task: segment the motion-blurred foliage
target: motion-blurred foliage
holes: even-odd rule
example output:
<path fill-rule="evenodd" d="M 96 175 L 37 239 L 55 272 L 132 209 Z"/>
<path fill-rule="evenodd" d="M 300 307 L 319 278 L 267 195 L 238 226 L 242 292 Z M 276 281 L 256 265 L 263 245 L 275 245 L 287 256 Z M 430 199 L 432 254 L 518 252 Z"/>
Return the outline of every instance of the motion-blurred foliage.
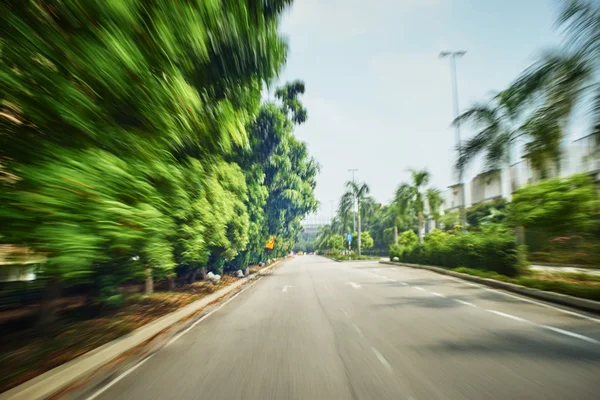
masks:
<path fill-rule="evenodd" d="M 178 3 L 170 0 L 89 0 L 85 1 L 15 0 L 0 3 L 0 242 L 27 247 L 46 258 L 39 272 L 52 282 L 81 279 L 96 282 L 109 297 L 118 283 L 140 277 L 150 267 L 155 277 L 186 277 L 208 267 L 220 272 L 223 265 L 238 269 L 264 258 L 265 238 L 275 234 L 277 246 L 273 254 L 280 255 L 298 239 L 301 217 L 318 206 L 313 193 L 318 166 L 309 156 L 305 145 L 293 137 L 293 127 L 307 118 L 299 99 L 305 84 L 296 81 L 277 90 L 277 101 L 260 105 L 261 88 L 275 77 L 284 63 L 287 46 L 278 33 L 278 16 L 291 0 L 252 1 L 192 0 Z"/>

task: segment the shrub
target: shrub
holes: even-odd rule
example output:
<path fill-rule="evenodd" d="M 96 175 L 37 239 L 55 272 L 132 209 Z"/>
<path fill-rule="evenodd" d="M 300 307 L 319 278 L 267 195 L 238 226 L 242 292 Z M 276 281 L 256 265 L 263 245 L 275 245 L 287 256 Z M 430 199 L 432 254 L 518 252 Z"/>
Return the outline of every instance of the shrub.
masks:
<path fill-rule="evenodd" d="M 390 245 L 389 251 L 390 259 L 393 259 L 393 257 L 397 257 L 402 260 L 401 254 L 411 251 L 414 247 L 418 245 L 418 236 L 412 230 L 408 230 L 401 233 L 398 237 L 398 243 Z"/>
<path fill-rule="evenodd" d="M 411 263 L 435 265 L 452 268 L 463 267 L 480 270 L 491 271 L 508 276 L 515 276 L 519 274 L 523 263 L 520 256 L 520 250 L 513 235 L 508 230 L 496 227 L 491 227 L 479 232 L 461 232 L 453 235 L 435 230 L 426 237 L 423 245 L 405 246 L 390 246 L 390 258 L 398 257 L 400 261 Z"/>

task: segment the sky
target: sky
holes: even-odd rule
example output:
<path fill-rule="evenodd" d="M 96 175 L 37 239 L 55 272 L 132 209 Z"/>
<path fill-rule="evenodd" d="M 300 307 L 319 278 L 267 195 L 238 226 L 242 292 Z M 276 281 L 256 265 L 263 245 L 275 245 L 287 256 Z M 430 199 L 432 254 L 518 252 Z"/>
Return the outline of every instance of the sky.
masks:
<path fill-rule="evenodd" d="M 455 159 L 455 134 L 450 125 L 453 118 L 449 60 L 437 58 L 440 50 L 466 50 L 467 54 L 457 61 L 460 106 L 463 110 L 474 103 L 484 101 L 492 94 L 504 88 L 543 51 L 561 42 L 555 24 L 559 8 L 556 0 L 297 0 L 283 17 L 281 28 L 288 41 L 289 49 L 287 64 L 280 78 L 281 83 L 301 78 L 307 86 L 303 101 L 308 111 L 308 121 L 296 129 L 296 136 L 308 144 L 309 150 L 322 167 L 317 182 L 316 196 L 321 203 L 320 216 L 330 218 L 332 199 L 335 207 L 344 189 L 344 183 L 351 178 L 350 168 L 357 168 L 356 180 L 368 182 L 375 200 L 387 204 L 399 183 L 409 180 L 408 168 L 426 169 L 432 174 L 431 185 L 443 190 L 453 183 L 452 165 Z M 482 169 L 480 165 L 474 165 L 465 173 L 467 182 Z M 463 129 L 463 141 L 475 132 Z"/>

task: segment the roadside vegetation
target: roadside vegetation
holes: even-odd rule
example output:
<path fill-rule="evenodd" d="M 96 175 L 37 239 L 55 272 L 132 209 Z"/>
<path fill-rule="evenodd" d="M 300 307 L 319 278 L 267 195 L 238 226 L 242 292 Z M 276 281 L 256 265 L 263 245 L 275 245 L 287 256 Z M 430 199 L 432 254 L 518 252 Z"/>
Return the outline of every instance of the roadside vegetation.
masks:
<path fill-rule="evenodd" d="M 306 89 L 302 81 L 273 85 L 286 60 L 287 44 L 278 31 L 279 18 L 290 0 L 221 2 L 189 1 L 27 1 L 0 4 L 0 133 L 0 324 L 26 309 L 21 321 L 9 347 L 23 351 L 10 356 L 3 347 L 3 381 L 17 382 L 20 374 L 27 377 L 101 344 L 197 298 L 201 293 L 231 282 L 227 274 L 288 254 L 300 237 L 302 217 L 318 208 L 314 193 L 319 166 L 309 153 L 305 144 L 294 137 L 294 128 L 307 120 L 307 111 L 300 100 Z M 210 272 L 224 276 L 216 286 L 196 283 Z M 122 292 L 131 286 L 148 297 Z M 262 98 L 262 90 L 271 90 L 268 100 Z M 19 347 L 25 337 L 32 345 Z M 264 248 L 273 237 L 274 247 Z"/>
<path fill-rule="evenodd" d="M 493 174 L 517 161 L 511 158 L 518 146 L 524 146 L 526 159 L 541 180 L 513 192 L 511 200 L 495 199 L 466 209 L 467 226 L 462 226 L 458 209 L 442 213 L 443 200 L 438 189 L 428 186 L 429 176 L 426 170 L 410 169 L 411 181 L 400 183 L 392 201 L 386 205 L 362 201 L 368 206 L 360 210 L 363 221 L 362 229 L 369 232 L 374 241 L 373 250 L 387 253 L 390 258 L 403 262 L 434 265 L 547 290 L 588 298 L 599 299 L 596 279 L 577 279 L 572 276 L 535 273 L 528 270 L 527 264 L 548 262 L 583 265 L 600 268 L 600 206 L 597 176 L 585 173 L 562 178 L 561 144 L 568 133 L 576 110 L 584 115 L 590 123 L 586 128 L 597 145 L 593 157 L 600 158 L 600 32 L 599 28 L 600 6 L 594 2 L 582 0 L 562 1 L 559 23 L 565 34 L 565 44 L 545 53 L 506 88 L 485 102 L 474 105 L 459 116 L 453 123 L 475 129 L 475 135 L 465 142 L 458 153 L 456 169 L 461 171 L 478 157 L 484 160 L 484 173 Z M 316 243 L 321 252 L 344 255 L 345 235 L 350 232 L 358 210 L 345 207 L 343 199 L 330 225 L 323 227 Z"/>

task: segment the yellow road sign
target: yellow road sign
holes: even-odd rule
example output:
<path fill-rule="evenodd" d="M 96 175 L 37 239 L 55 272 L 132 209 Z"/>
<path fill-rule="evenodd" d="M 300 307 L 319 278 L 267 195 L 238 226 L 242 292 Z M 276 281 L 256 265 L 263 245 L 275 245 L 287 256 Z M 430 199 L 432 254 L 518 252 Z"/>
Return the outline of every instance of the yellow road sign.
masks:
<path fill-rule="evenodd" d="M 266 244 L 265 247 L 266 249 L 273 250 L 275 242 L 275 238 L 273 235 Z"/>

